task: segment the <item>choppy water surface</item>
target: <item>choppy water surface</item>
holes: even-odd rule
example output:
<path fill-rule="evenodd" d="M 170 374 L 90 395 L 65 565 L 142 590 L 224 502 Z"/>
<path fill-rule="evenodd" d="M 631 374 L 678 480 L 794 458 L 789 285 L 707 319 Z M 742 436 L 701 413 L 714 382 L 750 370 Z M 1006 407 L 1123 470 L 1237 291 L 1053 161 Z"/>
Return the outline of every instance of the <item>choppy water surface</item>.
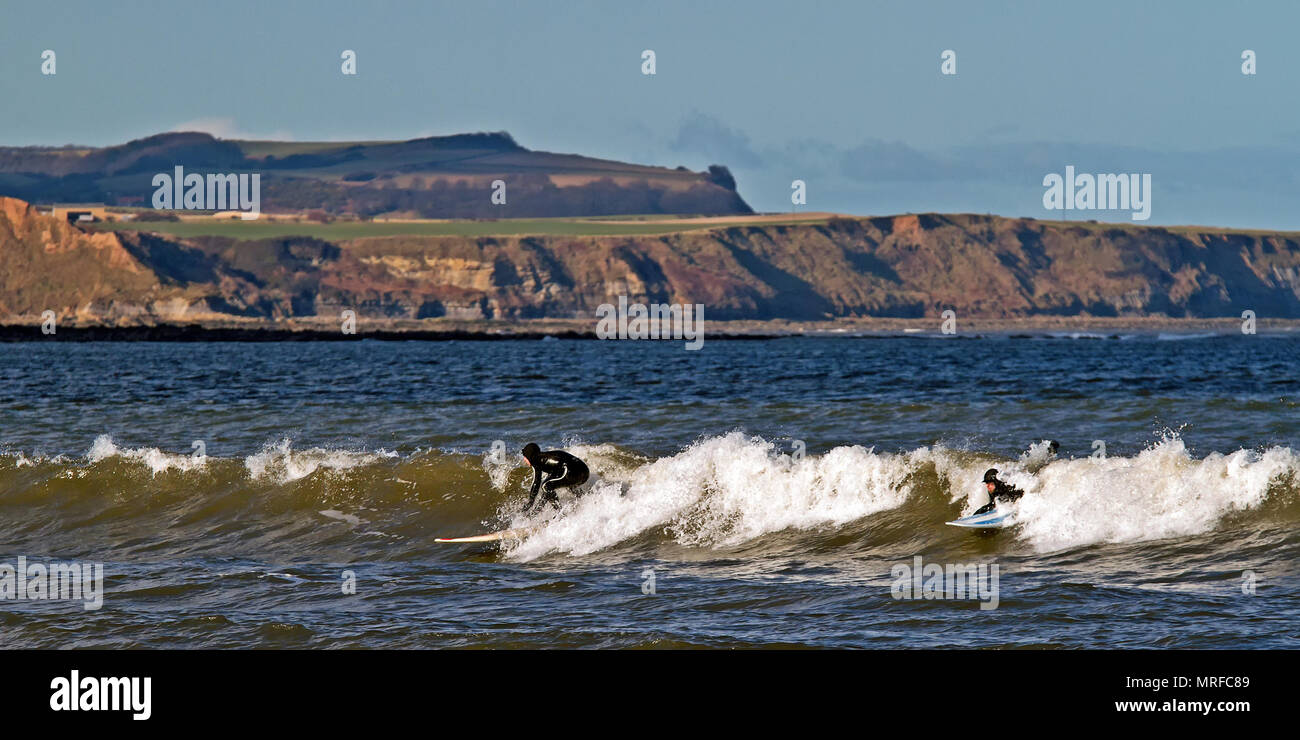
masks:
<path fill-rule="evenodd" d="M 77 602 L 0 600 L 0 642 L 5 647 L 536 647 L 717 646 L 914 647 L 1300 647 L 1300 336 L 1137 336 L 1116 337 L 842 338 L 707 342 L 695 353 L 674 342 L 41 343 L 0 343 L 0 562 L 101 561 L 107 575 L 103 608 L 86 612 Z M 516 452 L 527 440 L 567 449 L 589 461 L 595 475 L 588 495 L 530 519 L 520 514 L 530 476 Z M 896 599 L 896 566 L 924 563 L 998 565 L 996 608 L 980 610 L 981 599 Z M 1012 529 L 984 535 L 943 525 L 983 502 L 980 475 L 989 466 L 1026 491 Z M 502 547 L 435 544 L 435 537 L 474 534 L 507 526 L 536 528 Z M 356 576 L 356 595 L 342 594 L 344 570 Z M 1060 456 L 1048 455 L 1047 438 L 1061 441 Z"/>

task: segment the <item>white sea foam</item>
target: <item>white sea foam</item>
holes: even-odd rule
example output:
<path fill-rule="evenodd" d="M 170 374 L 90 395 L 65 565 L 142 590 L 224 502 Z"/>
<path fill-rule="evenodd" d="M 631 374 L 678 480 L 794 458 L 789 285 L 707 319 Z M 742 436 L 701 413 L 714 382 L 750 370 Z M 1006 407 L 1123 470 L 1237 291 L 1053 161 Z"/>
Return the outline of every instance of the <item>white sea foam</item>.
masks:
<path fill-rule="evenodd" d="M 89 463 L 95 463 L 114 457 L 130 460 L 146 465 L 154 476 L 173 468 L 183 472 L 203 468 L 206 464 L 206 456 L 163 452 L 157 448 L 122 448 L 115 444 L 109 435 L 100 435 L 95 440 L 86 456 Z"/>
<path fill-rule="evenodd" d="M 253 480 L 269 478 L 279 485 L 298 480 L 308 476 L 320 469 L 339 471 L 373 463 L 382 460 L 396 457 L 397 453 L 388 451 L 366 452 L 326 449 L 315 447 L 302 450 L 293 450 L 289 440 L 285 439 L 277 443 L 264 446 L 262 450 L 245 458 L 244 464 Z"/>
<path fill-rule="evenodd" d="M 332 509 L 327 510 L 322 510 L 317 513 L 331 519 L 346 523 L 353 526 L 359 526 L 365 523 L 360 517 Z"/>
<path fill-rule="evenodd" d="M 629 469 L 603 466 L 609 454 L 596 449 L 574 448 L 575 454 L 586 455 L 598 480 L 589 494 L 570 506 L 563 516 L 554 518 L 540 531 L 528 537 L 511 552 L 512 557 L 528 560 L 553 551 L 579 555 L 595 552 L 652 529 L 662 531 L 684 545 L 725 546 L 745 542 L 771 532 L 841 525 L 901 504 L 910 493 L 905 479 L 911 466 L 905 456 L 877 453 L 862 447 L 840 447 L 821 455 L 796 460 L 782 453 L 773 443 L 736 433 L 702 440 L 678 454 Z M 513 527 L 530 524 L 517 519 Z"/>
<path fill-rule="evenodd" d="M 1027 492 L 1019 504 L 1020 536 L 1040 550 L 1053 550 L 1098 543 L 1135 542 L 1205 533 L 1213 530 L 1228 513 L 1259 507 L 1277 481 L 1294 477 L 1300 470 L 1300 458 L 1292 449 L 1275 447 L 1260 453 L 1243 449 L 1229 454 L 1213 453 L 1201 459 L 1192 458 L 1180 437 L 1167 437 L 1133 457 L 1082 458 L 1052 462 L 1035 475 L 1014 481 Z"/>
<path fill-rule="evenodd" d="M 511 474 L 518 466 L 519 455 L 513 456 L 507 453 L 503 454 L 496 451 L 489 451 L 482 459 L 482 467 L 488 475 L 494 490 L 505 491 Z"/>
<path fill-rule="evenodd" d="M 1046 336 L 1059 339 L 1107 339 L 1112 334 L 1096 332 L 1079 332 L 1047 332 Z"/>
<path fill-rule="evenodd" d="M 596 482 L 589 493 L 557 514 L 547 512 L 530 519 L 515 517 L 511 528 L 543 525 L 508 552 L 513 559 L 530 560 L 549 553 L 590 554 L 651 531 L 682 544 L 697 547 L 730 547 L 780 531 L 839 527 L 902 505 L 915 491 L 918 479 L 910 476 L 932 465 L 943 496 L 969 513 L 988 500 L 981 476 L 988 467 L 998 467 L 1000 479 L 1026 492 L 1014 506 L 1019 527 L 1013 533 L 1039 552 L 1100 543 L 1123 543 L 1212 532 L 1229 513 L 1259 507 L 1275 484 L 1300 478 L 1300 455 L 1285 447 L 1193 458 L 1177 436 L 1168 436 L 1134 457 L 1051 459 L 1045 442 L 1034 445 L 1017 460 L 1003 461 L 935 446 L 895 455 L 852 445 L 795 461 L 770 442 L 736 433 L 701 440 L 678 454 L 630 466 L 610 448 L 574 446 L 571 451 L 590 462 Z M 917 524 L 942 531 L 943 521 Z"/>

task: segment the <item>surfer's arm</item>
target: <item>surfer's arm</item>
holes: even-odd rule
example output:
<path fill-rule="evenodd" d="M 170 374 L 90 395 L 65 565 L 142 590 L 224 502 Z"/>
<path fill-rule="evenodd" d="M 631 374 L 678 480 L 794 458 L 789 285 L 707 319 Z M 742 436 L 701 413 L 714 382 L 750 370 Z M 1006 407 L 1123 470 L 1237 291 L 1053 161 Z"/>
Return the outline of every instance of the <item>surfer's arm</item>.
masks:
<path fill-rule="evenodd" d="M 1007 501 L 1014 501 L 1019 499 L 1025 494 L 1022 490 L 1013 486 L 1007 485 L 1006 487 L 996 492 L 994 497 L 999 497 Z"/>
<path fill-rule="evenodd" d="M 527 511 L 533 507 L 545 475 L 540 468 L 534 466 L 534 479 L 529 494 L 529 499 L 524 511 Z"/>

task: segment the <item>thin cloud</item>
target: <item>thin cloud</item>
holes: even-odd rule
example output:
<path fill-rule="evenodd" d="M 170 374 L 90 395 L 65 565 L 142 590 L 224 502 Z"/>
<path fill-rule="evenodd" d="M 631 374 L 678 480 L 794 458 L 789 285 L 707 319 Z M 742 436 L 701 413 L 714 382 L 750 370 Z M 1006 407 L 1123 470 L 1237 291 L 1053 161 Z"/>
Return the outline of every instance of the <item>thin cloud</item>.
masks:
<path fill-rule="evenodd" d="M 693 112 L 682 124 L 670 147 L 674 152 L 704 155 L 712 162 L 726 165 L 730 167 L 755 168 L 762 166 L 762 159 L 752 147 L 748 136 L 741 131 L 727 127 L 716 119 L 698 112 Z"/>
<path fill-rule="evenodd" d="M 282 130 L 261 134 L 243 131 L 232 117 L 209 117 L 191 120 L 181 123 L 168 130 L 172 132 L 196 132 L 207 133 L 219 139 L 258 140 L 292 141 L 293 137 L 290 132 Z"/>

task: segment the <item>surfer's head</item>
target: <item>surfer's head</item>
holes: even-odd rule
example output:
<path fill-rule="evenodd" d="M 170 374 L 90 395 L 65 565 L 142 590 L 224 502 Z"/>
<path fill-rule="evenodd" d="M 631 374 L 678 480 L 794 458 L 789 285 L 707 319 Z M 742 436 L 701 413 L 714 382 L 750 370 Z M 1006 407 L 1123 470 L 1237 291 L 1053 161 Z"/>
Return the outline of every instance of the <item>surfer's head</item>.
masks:
<path fill-rule="evenodd" d="M 983 480 L 991 494 L 998 482 L 997 477 L 998 473 L 997 469 L 990 468 L 984 473 Z"/>
<path fill-rule="evenodd" d="M 541 452 L 540 447 L 534 443 L 528 443 L 522 450 L 522 454 L 531 467 L 536 458 Z"/>

